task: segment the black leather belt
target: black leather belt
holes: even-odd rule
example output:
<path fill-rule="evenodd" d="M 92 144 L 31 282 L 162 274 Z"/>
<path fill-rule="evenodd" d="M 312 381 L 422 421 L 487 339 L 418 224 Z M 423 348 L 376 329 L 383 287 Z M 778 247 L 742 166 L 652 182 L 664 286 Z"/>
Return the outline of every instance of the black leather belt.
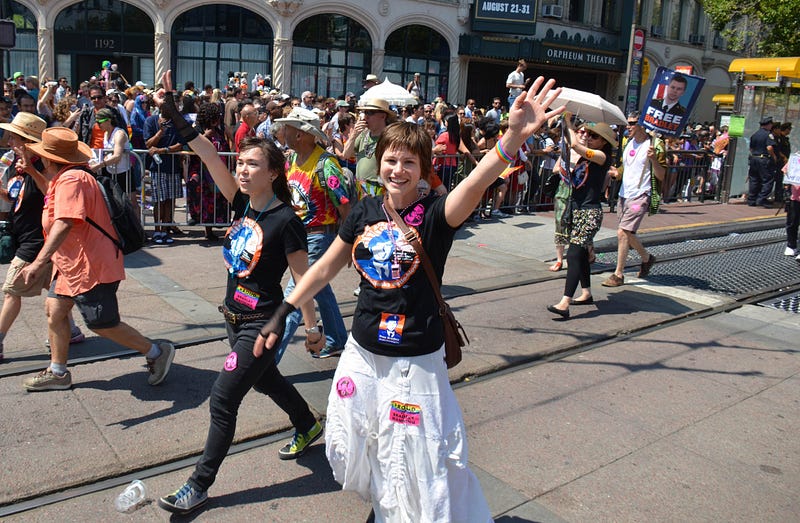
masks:
<path fill-rule="evenodd" d="M 231 311 L 223 305 L 218 307 L 218 309 L 223 315 L 226 321 L 233 326 L 252 321 L 261 320 L 269 318 L 270 316 L 263 312 L 243 313 L 235 313 Z"/>
<path fill-rule="evenodd" d="M 336 226 L 333 224 L 326 225 L 309 227 L 306 227 L 306 231 L 307 235 L 310 234 L 325 234 L 332 235 L 336 234 Z"/>

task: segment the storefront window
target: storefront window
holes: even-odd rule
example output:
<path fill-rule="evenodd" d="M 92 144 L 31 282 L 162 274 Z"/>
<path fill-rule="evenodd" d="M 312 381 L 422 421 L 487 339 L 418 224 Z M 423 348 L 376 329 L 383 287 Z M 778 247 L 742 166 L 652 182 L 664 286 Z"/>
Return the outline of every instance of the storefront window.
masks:
<path fill-rule="evenodd" d="M 4 78 L 9 78 L 14 72 L 19 71 L 27 76 L 38 75 L 38 56 L 37 25 L 34 15 L 28 8 L 17 2 L 3 0 L 5 13 L 14 22 L 16 29 L 16 45 L 14 49 L 8 50 L 3 50 Z"/>
<path fill-rule="evenodd" d="M 223 5 L 208 5 L 190 10 L 178 17 L 173 25 L 172 35 L 176 86 L 190 80 L 199 88 L 208 83 L 218 88 L 227 85 L 232 74 L 246 72 L 248 83 L 256 74 L 272 75 L 273 31 L 267 21 L 252 11 L 237 6 Z"/>
<path fill-rule="evenodd" d="M 440 34 L 428 27 L 420 25 L 412 25 L 400 29 L 392 33 L 386 41 L 386 53 L 384 61 L 384 75 L 394 83 L 406 86 L 413 78 L 415 73 L 420 73 L 423 101 L 430 101 L 439 96 L 445 96 L 448 89 L 448 80 L 450 52 L 449 46 L 444 38 Z"/>
<path fill-rule="evenodd" d="M 339 15 L 317 15 L 301 22 L 294 31 L 293 38 L 294 43 L 292 55 L 291 90 L 295 95 L 307 90 L 322 96 L 338 98 L 350 90 L 357 94 L 363 91 L 362 86 L 365 75 L 370 73 L 369 67 L 372 44 L 367 31 L 361 24 L 347 17 Z"/>

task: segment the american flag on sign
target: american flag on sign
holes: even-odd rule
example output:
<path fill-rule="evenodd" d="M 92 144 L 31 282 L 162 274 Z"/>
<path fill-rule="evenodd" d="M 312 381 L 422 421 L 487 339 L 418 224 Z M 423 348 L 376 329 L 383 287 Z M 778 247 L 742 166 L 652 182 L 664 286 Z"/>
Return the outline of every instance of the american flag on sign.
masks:
<path fill-rule="evenodd" d="M 663 99 L 665 96 L 667 88 L 671 79 L 673 75 L 673 71 L 666 70 L 666 72 L 658 76 L 654 80 L 657 84 L 655 92 L 653 99 Z"/>

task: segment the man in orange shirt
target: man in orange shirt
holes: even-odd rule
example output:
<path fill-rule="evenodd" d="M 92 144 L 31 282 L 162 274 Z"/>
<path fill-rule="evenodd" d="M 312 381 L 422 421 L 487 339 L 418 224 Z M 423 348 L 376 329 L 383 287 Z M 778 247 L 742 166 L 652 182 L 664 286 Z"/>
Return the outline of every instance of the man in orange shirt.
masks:
<path fill-rule="evenodd" d="M 34 280 L 51 259 L 53 264 L 53 277 L 46 303 L 51 351 L 51 362 L 48 368 L 22 382 L 27 391 L 64 390 L 72 386 L 71 374 L 67 369 L 70 333 L 68 315 L 74 305 L 78 306 L 86 324 L 93 332 L 145 355 L 150 375 L 147 382 L 156 386 L 165 379 L 176 350 L 170 342 L 154 343 L 120 319 L 116 294 L 119 283 L 125 276 L 122 253 L 99 229 L 115 234 L 104 198 L 94 177 L 82 168 L 92 156 L 91 150 L 71 129 L 53 126 L 42 133 L 42 142 L 26 145 L 30 151 L 41 158 L 49 184 L 42 216 L 42 224 L 46 237 L 45 244 L 35 259 L 19 273 L 26 282 Z M 89 218 L 98 225 L 89 224 Z"/>
<path fill-rule="evenodd" d="M 94 85 L 89 88 L 89 97 L 91 101 L 91 105 L 84 106 L 78 119 L 73 126 L 73 130 L 78 134 L 81 141 L 87 144 L 93 149 L 103 149 L 104 145 L 104 131 L 101 130 L 95 119 L 96 114 L 100 109 L 107 108 L 114 112 L 116 121 L 121 122 L 125 121 L 119 113 L 118 109 L 108 103 L 108 98 L 103 88 L 98 85 Z"/>

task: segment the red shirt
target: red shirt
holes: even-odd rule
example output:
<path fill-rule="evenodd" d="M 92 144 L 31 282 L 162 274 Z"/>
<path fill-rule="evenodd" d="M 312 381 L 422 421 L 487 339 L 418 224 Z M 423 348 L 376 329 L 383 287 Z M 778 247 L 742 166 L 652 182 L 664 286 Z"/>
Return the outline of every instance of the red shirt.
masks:
<path fill-rule="evenodd" d="M 239 145 L 242 140 L 246 137 L 251 137 L 255 136 L 255 131 L 248 126 L 244 121 L 242 121 L 236 132 L 234 141 L 236 150 L 236 152 L 239 152 Z"/>

